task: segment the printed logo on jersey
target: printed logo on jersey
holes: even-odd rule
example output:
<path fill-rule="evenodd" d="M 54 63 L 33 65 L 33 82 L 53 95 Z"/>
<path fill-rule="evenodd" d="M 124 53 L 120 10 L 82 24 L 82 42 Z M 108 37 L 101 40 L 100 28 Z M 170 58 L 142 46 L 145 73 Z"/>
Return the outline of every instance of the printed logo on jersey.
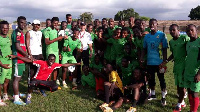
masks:
<path fill-rule="evenodd" d="M 17 40 L 20 40 L 21 34 L 20 32 L 17 32 Z"/>

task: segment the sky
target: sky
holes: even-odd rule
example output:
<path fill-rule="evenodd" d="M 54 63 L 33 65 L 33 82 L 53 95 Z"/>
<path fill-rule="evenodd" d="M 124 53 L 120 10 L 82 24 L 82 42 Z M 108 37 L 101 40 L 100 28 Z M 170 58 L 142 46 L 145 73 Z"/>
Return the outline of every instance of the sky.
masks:
<path fill-rule="evenodd" d="M 27 21 L 31 22 L 35 19 L 39 19 L 41 21 L 45 21 L 47 17 L 48 18 L 51 18 L 55 16 L 59 17 L 61 21 L 65 20 L 65 15 L 69 13 L 72 14 L 72 18 L 76 19 L 79 18 L 79 15 L 85 12 L 89 12 L 93 13 L 95 19 L 110 18 L 114 18 L 114 16 L 117 12 L 128 8 L 132 8 L 137 12 L 138 12 L 140 16 L 146 16 L 151 18 L 155 18 L 159 20 L 189 20 L 188 16 L 190 12 L 191 9 L 196 7 L 200 4 L 200 0 L 0 0 L 1 4 L 0 5 L 0 19 L 2 19 L 6 20 L 10 22 L 16 21 L 17 17 L 20 16 L 25 16 L 27 19 Z"/>

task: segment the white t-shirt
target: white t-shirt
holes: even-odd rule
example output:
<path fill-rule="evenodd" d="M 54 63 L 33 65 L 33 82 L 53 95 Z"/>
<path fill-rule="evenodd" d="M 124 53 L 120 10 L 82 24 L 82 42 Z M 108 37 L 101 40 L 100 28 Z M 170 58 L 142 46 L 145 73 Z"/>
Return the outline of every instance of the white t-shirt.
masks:
<path fill-rule="evenodd" d="M 40 31 L 35 31 L 31 30 L 29 31 L 30 35 L 30 46 L 31 54 L 33 55 L 37 55 L 42 54 L 42 44 L 41 46 L 42 32 Z"/>
<path fill-rule="evenodd" d="M 79 34 L 79 40 L 81 41 L 83 50 L 87 50 L 88 49 L 88 45 L 93 43 L 90 33 L 89 33 L 85 31 L 81 32 Z"/>

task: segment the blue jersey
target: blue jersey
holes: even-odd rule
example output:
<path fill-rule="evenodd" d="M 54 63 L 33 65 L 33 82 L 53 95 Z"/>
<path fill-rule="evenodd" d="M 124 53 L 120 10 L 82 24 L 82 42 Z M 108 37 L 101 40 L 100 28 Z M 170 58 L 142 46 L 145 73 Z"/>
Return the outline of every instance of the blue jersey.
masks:
<path fill-rule="evenodd" d="M 148 34 L 144 37 L 143 48 L 146 48 L 147 50 L 147 65 L 159 65 L 161 64 L 163 60 L 160 57 L 159 48 L 160 50 L 159 46 L 163 47 L 160 49 L 164 48 L 168 48 L 168 45 L 166 36 L 163 32 L 159 31 L 158 31 L 153 35 L 150 33 Z"/>

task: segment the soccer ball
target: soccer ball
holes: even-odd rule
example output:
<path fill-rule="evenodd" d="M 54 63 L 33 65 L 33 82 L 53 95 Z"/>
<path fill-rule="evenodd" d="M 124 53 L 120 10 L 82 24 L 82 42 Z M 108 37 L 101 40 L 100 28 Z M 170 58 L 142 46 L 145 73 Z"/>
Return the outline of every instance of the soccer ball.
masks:
<path fill-rule="evenodd" d="M 75 66 L 69 66 L 68 69 L 69 72 L 74 72 L 75 68 Z"/>

